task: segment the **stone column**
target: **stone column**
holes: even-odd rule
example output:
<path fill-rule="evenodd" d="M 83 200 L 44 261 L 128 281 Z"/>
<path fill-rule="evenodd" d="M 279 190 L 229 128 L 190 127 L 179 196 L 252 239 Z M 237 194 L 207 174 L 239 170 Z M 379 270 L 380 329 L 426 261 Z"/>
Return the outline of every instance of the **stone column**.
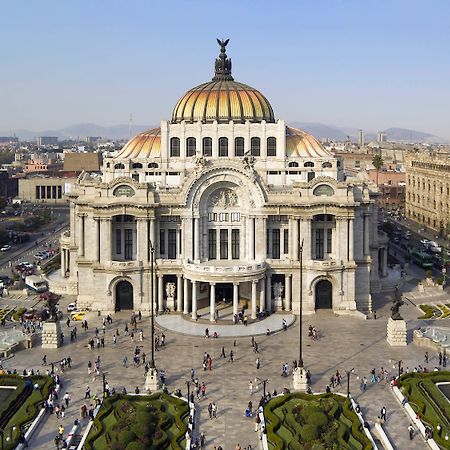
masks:
<path fill-rule="evenodd" d="M 111 246 L 112 242 L 111 235 L 111 226 L 112 220 L 109 218 L 102 218 L 100 222 L 100 261 L 104 263 L 111 260 Z"/>
<path fill-rule="evenodd" d="M 292 309 L 291 306 L 291 274 L 286 274 L 285 277 L 285 301 L 284 308 L 285 306 L 285 311 L 289 311 Z"/>
<path fill-rule="evenodd" d="M 298 226 L 298 220 L 295 218 L 290 218 L 290 248 L 291 260 L 296 261 L 298 260 L 298 243 L 299 239 Z"/>
<path fill-rule="evenodd" d="M 363 218 L 364 238 L 364 256 L 370 256 L 370 239 L 369 218 L 369 214 L 365 213 L 364 212 Z"/>
<path fill-rule="evenodd" d="M 158 311 L 162 311 L 163 309 L 163 275 L 158 275 Z"/>
<path fill-rule="evenodd" d="M 353 238 L 354 230 L 354 219 L 352 218 L 353 219 L 349 219 L 348 224 L 349 228 L 348 229 L 348 253 L 349 257 L 348 259 L 353 262 L 354 256 L 354 242 Z"/>
<path fill-rule="evenodd" d="M 182 312 L 183 310 L 183 300 L 182 281 L 182 277 L 181 275 L 177 275 L 177 288 L 176 292 L 177 302 L 177 312 Z"/>
<path fill-rule="evenodd" d="M 382 269 L 382 273 L 383 277 L 386 277 L 387 275 L 387 267 L 388 251 L 386 247 L 383 247 L 383 252 Z"/>
<path fill-rule="evenodd" d="M 255 244 L 254 235 L 254 218 L 250 217 L 247 222 L 249 242 L 248 259 L 252 261 L 255 259 L 255 255 L 254 248 Z"/>
<path fill-rule="evenodd" d="M 263 278 L 259 280 L 259 292 L 260 296 L 259 303 L 260 312 L 266 311 L 265 310 L 265 279 Z"/>
<path fill-rule="evenodd" d="M 136 223 L 137 238 L 136 241 L 136 257 L 137 261 L 141 261 L 146 262 L 147 260 L 148 249 L 147 248 L 147 222 L 146 218 L 137 218 Z"/>
<path fill-rule="evenodd" d="M 156 248 L 156 242 L 155 229 L 155 221 L 154 219 L 150 219 L 149 228 L 149 238 L 151 242 L 153 247 Z"/>
<path fill-rule="evenodd" d="M 195 281 L 190 282 L 192 283 L 192 316 L 191 316 L 193 320 L 197 320 L 197 281 L 193 280 Z"/>
<path fill-rule="evenodd" d="M 238 314 L 239 296 L 239 283 L 233 283 L 233 316 Z"/>
<path fill-rule="evenodd" d="M 215 321 L 216 310 L 215 299 L 215 283 L 210 283 L 210 321 L 213 322 Z"/>
<path fill-rule="evenodd" d="M 61 276 L 64 278 L 66 274 L 66 253 L 65 249 L 62 249 L 61 252 Z"/>
<path fill-rule="evenodd" d="M 185 276 L 183 280 L 184 301 L 184 314 L 188 314 L 189 312 L 189 281 Z"/>
<path fill-rule="evenodd" d="M 256 313 L 257 289 L 257 285 L 258 281 L 256 280 L 254 280 L 250 283 L 252 283 L 251 303 L 251 317 L 252 319 L 256 319 Z"/>
<path fill-rule="evenodd" d="M 100 231 L 100 219 L 96 218 L 94 218 L 94 260 L 95 262 L 99 262 L 100 258 L 100 235 L 99 237 Z M 111 249 L 112 247 L 112 241 L 111 243 Z"/>
<path fill-rule="evenodd" d="M 200 219 L 198 218 L 194 218 L 194 259 L 199 261 L 200 259 Z"/>
<path fill-rule="evenodd" d="M 272 312 L 272 290 L 271 279 L 271 275 L 267 274 L 266 277 L 266 311 L 268 312 Z"/>
<path fill-rule="evenodd" d="M 78 256 L 84 256 L 85 247 L 84 224 L 84 215 L 79 215 L 77 219 L 78 233 Z"/>

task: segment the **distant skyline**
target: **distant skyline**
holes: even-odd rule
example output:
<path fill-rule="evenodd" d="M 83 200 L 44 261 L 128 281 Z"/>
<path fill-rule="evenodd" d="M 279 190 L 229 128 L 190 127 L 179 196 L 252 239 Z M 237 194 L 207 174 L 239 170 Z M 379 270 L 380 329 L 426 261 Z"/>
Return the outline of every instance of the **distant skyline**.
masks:
<path fill-rule="evenodd" d="M 2 25 L 0 29 L 2 68 L 0 72 L 0 131 L 16 129 L 44 130 L 60 128 L 78 123 L 94 123 L 105 126 L 127 123 L 131 112 L 134 125 L 153 125 L 170 118 L 173 107 L 186 90 L 212 78 L 215 59 L 220 51 L 215 38 L 231 38 L 226 52 L 232 60 L 234 79 L 259 89 L 270 101 L 277 117 L 289 121 L 316 122 L 375 131 L 393 127 L 409 128 L 430 133 L 450 140 L 450 60 L 447 53 L 450 43 L 450 2 L 443 0 L 418 1 L 412 0 L 337 0 L 277 2 L 213 1 L 101 1 L 19 0 L 12 2 L 2 2 Z"/>

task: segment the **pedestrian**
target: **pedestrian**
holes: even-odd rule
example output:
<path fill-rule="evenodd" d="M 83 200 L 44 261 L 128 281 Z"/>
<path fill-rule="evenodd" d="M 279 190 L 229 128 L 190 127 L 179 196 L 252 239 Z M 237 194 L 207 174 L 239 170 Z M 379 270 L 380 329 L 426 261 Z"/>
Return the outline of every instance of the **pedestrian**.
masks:
<path fill-rule="evenodd" d="M 374 309 L 373 313 L 373 317 L 375 321 L 377 318 L 377 313 Z"/>
<path fill-rule="evenodd" d="M 128 360 L 127 356 L 124 356 L 122 362 L 124 367 L 127 367 Z"/>
<path fill-rule="evenodd" d="M 254 347 L 255 341 L 255 339 L 253 335 L 251 341 L 251 346 Z"/>
<path fill-rule="evenodd" d="M 70 396 L 68 392 L 66 392 L 63 398 L 63 399 L 65 403 L 67 408 L 69 406 L 70 398 Z"/>
<path fill-rule="evenodd" d="M 414 434 L 414 429 L 411 423 L 408 427 L 408 431 L 410 440 L 413 440 Z"/>
<path fill-rule="evenodd" d="M 229 361 L 232 362 L 234 361 L 234 355 L 232 349 L 230 352 L 230 357 Z"/>
<path fill-rule="evenodd" d="M 223 347 L 222 345 L 222 349 L 220 357 L 226 358 L 225 351 L 224 345 Z"/>
<path fill-rule="evenodd" d="M 208 406 L 208 408 L 209 418 L 212 419 L 212 402 L 210 402 Z"/>
<path fill-rule="evenodd" d="M 58 430 L 58 432 L 59 434 L 61 438 L 62 438 L 62 437 L 64 433 L 64 427 L 61 423 Z"/>
<path fill-rule="evenodd" d="M 443 365 L 442 364 L 443 357 L 442 352 L 439 352 L 438 358 L 439 360 L 439 366 Z"/>
<path fill-rule="evenodd" d="M 260 367 L 260 361 L 259 356 L 256 360 L 255 365 L 256 363 L 256 369 L 259 369 Z"/>
<path fill-rule="evenodd" d="M 165 346 L 165 341 L 166 337 L 164 333 L 162 333 L 161 338 L 161 346 Z"/>
<path fill-rule="evenodd" d="M 143 330 L 141 329 L 139 333 L 139 337 L 140 341 L 143 341 Z"/>
<path fill-rule="evenodd" d="M 387 416 L 386 415 L 387 411 L 385 406 L 383 406 L 381 410 L 381 412 L 380 416 L 381 420 L 385 422 L 387 420 Z"/>
<path fill-rule="evenodd" d="M 447 363 L 447 358 L 445 354 L 443 356 L 442 363 L 443 367 L 446 367 Z"/>
<path fill-rule="evenodd" d="M 253 393 L 253 383 L 251 380 L 249 383 L 249 390 L 251 396 Z"/>
<path fill-rule="evenodd" d="M 254 347 L 254 351 L 255 353 L 259 353 L 259 349 L 258 344 L 255 340 Z"/>
<path fill-rule="evenodd" d="M 90 388 L 88 385 L 85 391 L 85 396 L 84 398 L 86 399 L 90 399 L 91 397 L 90 392 Z"/>
<path fill-rule="evenodd" d="M 42 357 L 42 365 L 45 366 L 47 365 L 47 355 L 44 355 L 43 359 Z"/>
<path fill-rule="evenodd" d="M 212 406 L 212 417 L 215 418 L 217 417 L 217 406 L 213 401 Z"/>
<path fill-rule="evenodd" d="M 114 333 L 113 338 L 113 344 L 115 347 L 117 340 L 116 336 Z"/>
<path fill-rule="evenodd" d="M 425 360 L 425 363 L 428 364 L 429 360 L 429 358 L 428 351 L 425 352 L 425 358 L 424 356 Z"/>
<path fill-rule="evenodd" d="M 205 330 L 205 338 L 209 338 L 210 337 L 209 334 L 209 330 L 207 327 Z"/>
<path fill-rule="evenodd" d="M 259 414 L 256 414 L 255 423 L 255 430 L 253 431 L 257 432 L 259 428 L 261 420 Z"/>
<path fill-rule="evenodd" d="M 202 432 L 200 436 L 200 448 L 203 448 L 205 446 L 206 440 L 204 433 Z"/>

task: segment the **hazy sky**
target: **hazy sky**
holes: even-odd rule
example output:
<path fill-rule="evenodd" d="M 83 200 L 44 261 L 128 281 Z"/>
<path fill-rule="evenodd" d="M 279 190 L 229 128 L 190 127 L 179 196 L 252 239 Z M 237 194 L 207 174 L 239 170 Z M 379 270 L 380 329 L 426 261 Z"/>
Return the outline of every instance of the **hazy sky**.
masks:
<path fill-rule="evenodd" d="M 83 122 L 111 125 L 128 122 L 130 112 L 136 125 L 157 124 L 161 118 L 169 118 L 173 107 L 187 89 L 212 79 L 214 60 L 219 51 L 215 37 L 231 38 L 226 52 L 232 58 L 234 79 L 255 86 L 268 97 L 278 118 L 376 130 L 394 126 L 415 129 L 450 138 L 450 0 L 352 0 L 267 1 L 233 0 L 213 1 L 61 0 L 0 0 L 1 21 L 0 32 L 0 130 L 23 128 L 34 130 L 53 129 Z"/>

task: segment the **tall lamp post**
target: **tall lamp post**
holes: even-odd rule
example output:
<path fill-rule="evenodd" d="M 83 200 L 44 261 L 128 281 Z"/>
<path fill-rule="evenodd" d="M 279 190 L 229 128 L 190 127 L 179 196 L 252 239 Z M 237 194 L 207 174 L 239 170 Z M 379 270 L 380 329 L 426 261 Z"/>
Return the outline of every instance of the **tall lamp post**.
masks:
<path fill-rule="evenodd" d="M 303 391 L 307 391 L 308 387 L 308 380 L 306 376 L 307 372 L 304 366 L 303 357 L 303 335 L 302 331 L 303 319 L 302 315 L 303 311 L 303 239 L 300 241 L 299 239 L 299 260 L 300 264 L 299 289 L 299 359 L 298 366 L 294 369 L 293 374 L 293 385 L 294 389 Z"/>
<path fill-rule="evenodd" d="M 145 385 L 146 389 L 152 392 L 160 389 L 160 380 L 158 371 L 155 365 L 155 351 L 154 347 L 155 343 L 154 332 L 154 269 L 154 248 L 151 241 L 149 241 L 150 257 L 150 271 L 149 292 L 151 311 L 151 358 L 149 371 L 148 371 Z"/>

